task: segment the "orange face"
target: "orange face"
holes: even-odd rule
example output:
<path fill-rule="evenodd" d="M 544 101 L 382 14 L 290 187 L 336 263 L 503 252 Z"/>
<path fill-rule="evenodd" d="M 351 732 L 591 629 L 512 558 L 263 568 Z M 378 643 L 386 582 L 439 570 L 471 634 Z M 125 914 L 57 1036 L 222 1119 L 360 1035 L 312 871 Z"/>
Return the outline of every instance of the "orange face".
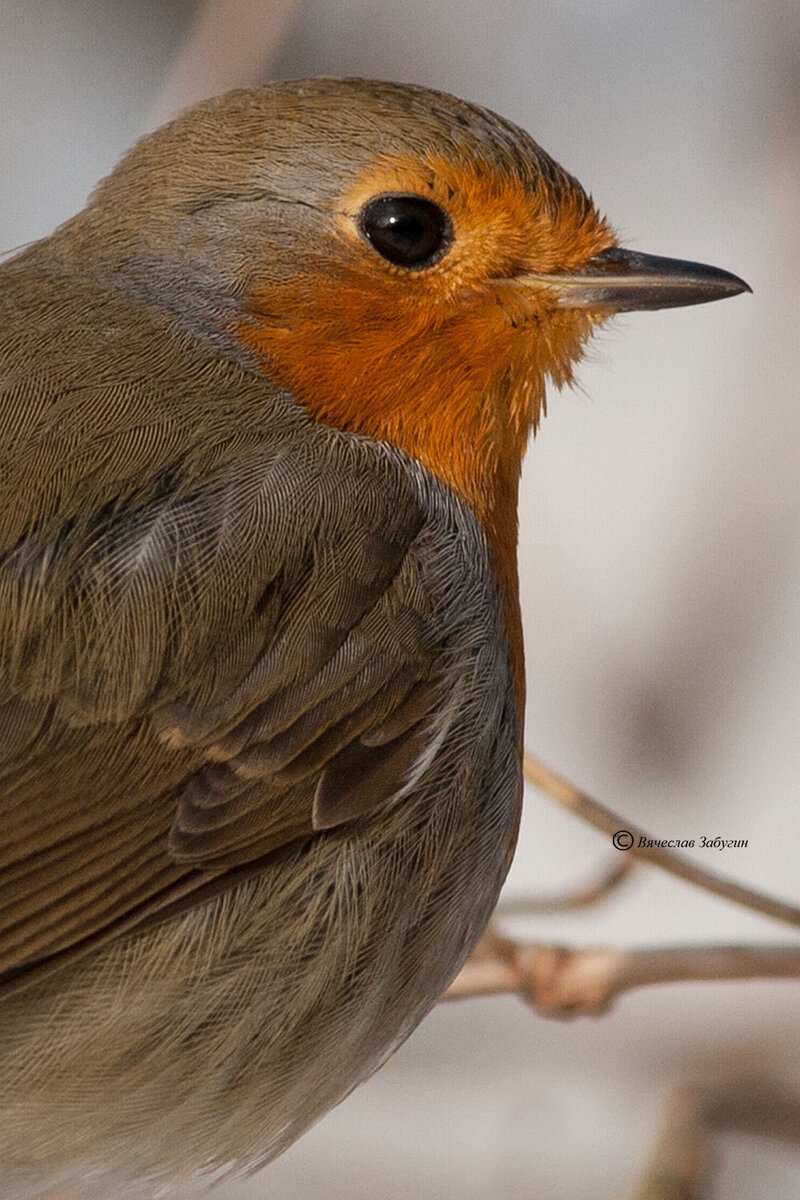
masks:
<path fill-rule="evenodd" d="M 333 426 L 387 440 L 406 451 L 460 493 L 492 531 L 497 471 L 517 477 L 525 442 L 540 413 L 545 375 L 565 383 L 597 316 L 558 307 L 547 290 L 519 286 L 515 278 L 528 272 L 547 273 L 575 269 L 615 241 L 612 234 L 576 187 L 575 195 L 550 196 L 543 180 L 533 192 L 516 178 L 499 174 L 496 166 L 431 157 L 425 163 L 396 157 L 374 163 L 330 209 L 333 252 L 327 251 L 317 270 L 311 255 L 291 278 L 260 277 L 257 263 L 245 301 L 250 318 L 236 329 L 237 338 L 257 353 L 269 375 L 286 388 L 319 419 Z M 365 237 L 358 218 L 371 198 L 387 194 L 419 196 L 434 203 L 447 215 L 451 229 L 450 247 L 431 265 L 410 269 L 387 262 Z"/>
<path fill-rule="evenodd" d="M 276 278 L 254 264 L 245 302 L 248 317 L 235 331 L 236 338 L 257 353 L 265 371 L 325 424 L 388 441 L 419 461 L 463 497 L 483 524 L 494 551 L 499 581 L 510 605 L 516 605 L 516 507 L 519 470 L 527 439 L 541 412 L 545 375 L 560 384 L 571 379 L 571 367 L 600 314 L 559 307 L 549 289 L 520 285 L 521 275 L 574 270 L 615 240 L 577 185 L 553 195 L 543 179 L 532 185 L 488 163 L 431 156 L 422 161 L 396 156 L 377 161 L 322 213 L 329 244 L 302 257 L 294 274 Z M 377 196 L 421 197 L 446 215 L 446 247 L 430 264 L 409 267 L 388 261 L 366 235 L 362 216 Z"/>

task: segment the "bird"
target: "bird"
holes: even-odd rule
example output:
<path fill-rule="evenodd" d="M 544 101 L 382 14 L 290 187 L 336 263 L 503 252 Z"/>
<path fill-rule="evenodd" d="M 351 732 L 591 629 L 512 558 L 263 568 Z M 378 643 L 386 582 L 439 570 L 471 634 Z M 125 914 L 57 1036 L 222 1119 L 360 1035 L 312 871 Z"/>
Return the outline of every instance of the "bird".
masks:
<path fill-rule="evenodd" d="M 707 302 L 749 290 L 741 279 L 718 268 L 626 250 L 583 187 L 516 125 L 476 105 L 416 85 L 320 77 L 235 91 L 198 104 L 134 145 L 75 217 L 0 266 L 0 1190 L 10 1200 L 66 1191 L 85 1200 L 154 1195 L 267 1164 L 386 1060 L 426 1015 L 468 956 L 487 924 L 511 860 L 520 816 L 524 663 L 518 592 L 516 495 L 524 450 L 544 411 L 546 383 L 568 385 L 592 332 L 617 313 Z"/>

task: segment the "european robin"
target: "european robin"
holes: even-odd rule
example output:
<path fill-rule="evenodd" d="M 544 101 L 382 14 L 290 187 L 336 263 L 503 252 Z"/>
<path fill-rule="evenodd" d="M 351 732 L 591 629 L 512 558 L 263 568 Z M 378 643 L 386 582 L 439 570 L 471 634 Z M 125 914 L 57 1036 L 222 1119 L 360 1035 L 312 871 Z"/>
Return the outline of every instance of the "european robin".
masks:
<path fill-rule="evenodd" d="M 744 282 L 718 269 L 625 251 L 580 185 L 513 124 L 477 107 L 419 87 L 323 78 L 236 92 L 198 106 L 134 146 L 78 215 L 2 267 L 0 458 L 0 1159 L 6 1200 L 67 1188 L 87 1197 L 154 1193 L 192 1175 L 265 1163 L 381 1064 L 427 1013 L 475 944 L 491 913 L 512 854 L 520 809 L 523 664 L 516 576 L 516 499 L 522 452 L 542 410 L 545 377 L 563 385 L 594 327 L 618 311 L 697 303 L 742 292 Z"/>

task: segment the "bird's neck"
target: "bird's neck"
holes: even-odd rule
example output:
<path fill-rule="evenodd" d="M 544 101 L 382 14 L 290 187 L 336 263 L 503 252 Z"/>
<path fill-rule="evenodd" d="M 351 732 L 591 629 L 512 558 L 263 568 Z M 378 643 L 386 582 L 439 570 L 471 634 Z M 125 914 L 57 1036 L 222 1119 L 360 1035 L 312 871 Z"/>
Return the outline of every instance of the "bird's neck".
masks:
<path fill-rule="evenodd" d="M 517 551 L 517 506 L 520 469 L 530 431 L 536 424 L 542 398 L 542 375 L 526 375 L 526 386 L 515 385 L 509 372 L 489 379 L 482 371 L 487 356 L 478 354 L 471 370 L 451 360 L 452 370 L 442 374 L 442 343 L 438 343 L 436 360 L 415 362 L 416 347 L 409 347 L 406 361 L 375 355 L 368 370 L 356 370 L 353 357 L 328 361 L 313 336 L 301 346 L 302 330 L 296 325 L 291 332 L 247 324 L 237 329 L 237 339 L 256 353 L 265 372 L 294 396 L 315 418 L 338 429 L 372 437 L 396 447 L 421 464 L 466 502 L 485 532 L 492 555 L 496 579 L 502 602 L 510 661 L 520 716 L 523 712 L 525 688 L 524 661 L 518 590 Z"/>
<path fill-rule="evenodd" d="M 522 421 L 521 427 L 513 428 L 508 419 L 506 388 L 502 387 L 461 406 L 435 404 L 418 409 L 412 422 L 404 419 L 405 414 L 388 411 L 379 419 L 352 425 L 353 430 L 376 437 L 400 448 L 454 491 L 468 505 L 484 531 L 491 551 L 496 579 L 502 601 L 510 661 L 515 681 L 519 712 L 523 711 L 525 688 L 524 656 L 520 612 L 517 553 L 518 533 L 518 492 L 521 467 L 531 423 Z"/>

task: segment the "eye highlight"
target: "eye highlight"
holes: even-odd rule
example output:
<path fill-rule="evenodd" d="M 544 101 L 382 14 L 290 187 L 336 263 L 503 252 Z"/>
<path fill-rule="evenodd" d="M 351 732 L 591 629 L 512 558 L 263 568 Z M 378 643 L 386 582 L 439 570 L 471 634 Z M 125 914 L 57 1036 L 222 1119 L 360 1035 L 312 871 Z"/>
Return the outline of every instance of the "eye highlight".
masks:
<path fill-rule="evenodd" d="M 417 195 L 387 194 L 371 199 L 359 213 L 358 225 L 363 235 L 383 258 L 394 265 L 410 269 L 421 269 L 432 265 L 446 253 L 452 241 L 452 225 L 446 212 L 436 203 Z"/>

